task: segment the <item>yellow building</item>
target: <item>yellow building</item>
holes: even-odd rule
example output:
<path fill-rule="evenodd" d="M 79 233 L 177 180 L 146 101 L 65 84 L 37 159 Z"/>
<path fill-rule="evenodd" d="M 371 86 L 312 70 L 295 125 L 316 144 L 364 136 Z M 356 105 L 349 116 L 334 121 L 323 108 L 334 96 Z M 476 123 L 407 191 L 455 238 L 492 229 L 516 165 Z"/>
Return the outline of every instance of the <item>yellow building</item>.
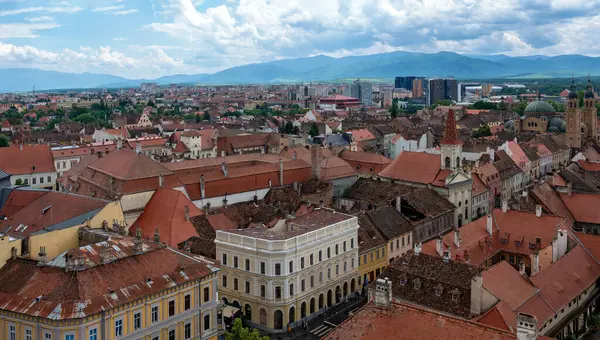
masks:
<path fill-rule="evenodd" d="M 172 249 L 161 243 L 158 234 L 154 242 L 99 230 L 88 230 L 81 243 L 94 238 L 102 241 L 66 251 L 50 261 L 44 255 L 44 248 L 40 252 L 39 261 L 17 258 L 10 260 L 0 271 L 0 338 L 14 340 L 96 340 L 129 339 L 164 340 L 217 339 L 217 279 L 218 267 L 210 260 Z"/>
<path fill-rule="evenodd" d="M 365 213 L 358 215 L 358 222 L 360 226 L 358 233 L 359 250 L 358 263 L 358 270 L 360 275 L 359 282 L 359 286 L 365 286 L 369 283 L 374 282 L 376 279 L 389 263 L 388 259 L 387 244 L 387 240 L 379 230 L 375 226 L 372 221 Z"/>

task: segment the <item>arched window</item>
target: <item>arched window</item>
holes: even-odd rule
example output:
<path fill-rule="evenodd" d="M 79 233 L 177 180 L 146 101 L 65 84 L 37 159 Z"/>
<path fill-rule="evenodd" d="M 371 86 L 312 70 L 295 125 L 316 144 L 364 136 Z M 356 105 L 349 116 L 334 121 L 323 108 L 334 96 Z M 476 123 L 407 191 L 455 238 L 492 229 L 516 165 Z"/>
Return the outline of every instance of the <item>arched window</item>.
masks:
<path fill-rule="evenodd" d="M 445 166 L 446 168 L 450 168 L 451 166 L 451 162 L 449 157 L 446 157 L 445 160 Z"/>

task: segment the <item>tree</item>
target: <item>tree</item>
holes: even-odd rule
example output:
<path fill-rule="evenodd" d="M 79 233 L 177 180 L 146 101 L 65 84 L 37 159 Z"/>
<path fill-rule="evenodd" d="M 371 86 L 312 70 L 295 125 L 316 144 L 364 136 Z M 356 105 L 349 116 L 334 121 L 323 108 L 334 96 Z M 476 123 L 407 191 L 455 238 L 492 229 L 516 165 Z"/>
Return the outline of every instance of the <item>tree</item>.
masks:
<path fill-rule="evenodd" d="M 196 114 L 195 117 L 195 121 L 196 123 L 200 123 L 202 121 L 202 117 L 198 114 Z"/>
<path fill-rule="evenodd" d="M 284 126 L 282 130 L 283 133 L 288 134 L 292 134 L 294 129 L 294 127 L 291 121 L 288 121 Z"/>
<path fill-rule="evenodd" d="M 585 91 L 581 90 L 577 92 L 579 100 L 579 107 L 583 107 L 584 105 L 584 92 Z"/>
<path fill-rule="evenodd" d="M 243 326 L 241 318 L 236 318 L 232 327 L 231 330 L 225 333 L 225 339 L 228 340 L 268 340 L 270 337 L 264 337 L 260 335 L 257 329 L 250 329 Z"/>
<path fill-rule="evenodd" d="M 397 117 L 399 113 L 398 102 L 398 98 L 394 98 L 392 102 L 392 105 L 390 109 L 390 114 L 393 119 Z"/>
<path fill-rule="evenodd" d="M 83 124 L 88 124 L 96 122 L 96 119 L 92 114 L 88 113 L 84 113 L 84 114 L 79 115 L 73 119 L 74 121 L 79 122 Z"/>
<path fill-rule="evenodd" d="M 313 137 L 317 136 L 319 135 L 319 131 L 317 126 L 314 122 L 311 126 L 309 133 L 310 136 Z"/>
<path fill-rule="evenodd" d="M 0 147 L 8 147 L 10 144 L 9 138 L 5 135 L 4 134 L 0 134 Z"/>
<path fill-rule="evenodd" d="M 210 111 L 205 111 L 203 117 L 202 121 L 203 120 L 205 121 L 209 121 L 211 120 L 211 116 L 209 112 Z"/>
<path fill-rule="evenodd" d="M 497 109 L 497 105 L 494 103 L 482 101 L 476 101 L 472 106 L 473 109 L 480 110 L 490 110 Z"/>
<path fill-rule="evenodd" d="M 564 104 L 558 103 L 554 101 L 548 101 L 548 103 L 552 105 L 556 112 L 565 112 L 565 108 Z"/>
<path fill-rule="evenodd" d="M 147 106 L 154 107 L 155 107 L 155 105 L 154 101 L 150 100 L 149 100 L 147 104 Z"/>
<path fill-rule="evenodd" d="M 489 126 L 487 125 L 481 125 L 479 128 L 473 131 L 473 137 L 476 138 L 488 136 L 491 136 L 492 134 Z"/>

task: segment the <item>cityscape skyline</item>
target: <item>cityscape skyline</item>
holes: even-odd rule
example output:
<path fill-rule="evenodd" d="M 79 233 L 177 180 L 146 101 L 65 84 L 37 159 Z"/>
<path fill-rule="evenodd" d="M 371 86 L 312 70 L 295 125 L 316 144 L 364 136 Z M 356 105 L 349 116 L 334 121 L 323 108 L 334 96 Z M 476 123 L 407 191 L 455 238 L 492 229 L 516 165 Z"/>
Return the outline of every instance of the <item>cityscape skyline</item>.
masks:
<path fill-rule="evenodd" d="M 162 0 L 66 1 L 36 1 L 2 0 L 0 4 L 0 68 L 35 68 L 65 72 L 81 72 L 104 73 L 132 78 L 153 78 L 170 74 L 213 73 L 233 66 L 284 59 L 325 55 L 337 57 L 399 51 L 433 52 L 450 51 L 466 54 L 506 54 L 512 56 L 578 54 L 596 56 L 600 54 L 598 38 L 593 35 L 598 4 L 592 3 L 551 2 L 547 3 L 510 1 L 501 3 L 457 1 L 445 4 L 442 10 L 436 1 L 417 2 L 386 0 L 374 4 L 358 1 L 341 2 L 331 1 L 324 3 L 311 0 L 293 2 L 253 0 L 227 1 Z"/>

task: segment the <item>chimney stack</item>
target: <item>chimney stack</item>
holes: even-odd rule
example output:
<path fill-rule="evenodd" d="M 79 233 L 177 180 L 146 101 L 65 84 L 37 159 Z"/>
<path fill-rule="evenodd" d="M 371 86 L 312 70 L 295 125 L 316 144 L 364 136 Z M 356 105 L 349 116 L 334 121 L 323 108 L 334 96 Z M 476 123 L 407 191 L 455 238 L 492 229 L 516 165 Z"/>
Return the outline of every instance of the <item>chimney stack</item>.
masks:
<path fill-rule="evenodd" d="M 535 209 L 536 211 L 536 217 L 540 218 L 542 215 L 542 206 L 540 205 L 536 205 Z"/>
<path fill-rule="evenodd" d="M 134 244 L 134 255 L 141 254 L 143 250 L 143 245 L 141 228 L 140 230 L 139 226 L 136 230 L 136 236 L 133 242 Z"/>
<path fill-rule="evenodd" d="M 297 158 L 297 152 L 295 151 L 293 151 L 292 158 L 294 160 L 298 159 Z"/>
<path fill-rule="evenodd" d="M 13 260 L 17 259 L 18 254 L 17 253 L 17 249 L 16 247 L 12 247 L 11 250 L 11 259 Z"/>
<path fill-rule="evenodd" d="M 204 199 L 205 197 L 205 183 L 204 176 L 205 175 L 201 174 L 200 179 L 200 184 L 201 198 Z"/>
<path fill-rule="evenodd" d="M 137 142 L 136 143 L 136 154 L 141 154 L 142 150 L 142 146 L 141 143 Z"/>
<path fill-rule="evenodd" d="M 519 264 L 519 274 L 521 275 L 525 275 L 526 271 L 525 273 L 525 263 L 521 261 Z"/>
<path fill-rule="evenodd" d="M 321 146 L 319 145 L 313 144 L 311 147 L 311 157 L 312 173 L 312 177 L 318 179 L 322 178 L 321 177 Z"/>
<path fill-rule="evenodd" d="M 557 260 L 559 259 L 566 254 L 567 250 L 567 238 L 568 240 L 567 232 L 566 230 L 558 229 L 557 232 L 556 242 L 557 244 Z"/>
<path fill-rule="evenodd" d="M 43 247 L 42 245 L 40 248 L 40 251 L 38 255 L 38 264 L 40 265 L 44 265 L 48 263 L 48 260 L 44 245 Z"/>
<path fill-rule="evenodd" d="M 184 208 L 184 217 L 185 221 L 189 221 L 189 207 L 187 204 Z"/>
<path fill-rule="evenodd" d="M 161 174 L 159 176 L 159 187 L 164 187 L 164 176 L 165 175 Z"/>
<path fill-rule="evenodd" d="M 377 278 L 375 286 L 375 294 L 374 301 L 376 306 L 383 307 L 390 307 L 392 302 L 392 282 L 387 278 Z"/>
<path fill-rule="evenodd" d="M 419 256 L 419 255 L 421 252 L 422 248 L 422 244 L 420 243 L 414 245 L 414 252 L 415 256 Z"/>
<path fill-rule="evenodd" d="M 518 313 L 516 325 L 517 325 L 517 340 L 533 340 L 537 339 L 538 334 L 538 330 L 537 326 L 538 322 L 536 317 L 534 316 L 522 313 Z"/>
<path fill-rule="evenodd" d="M 156 243 L 160 243 L 160 236 L 159 229 L 160 228 L 156 227 L 154 235 L 154 242 Z"/>
<path fill-rule="evenodd" d="M 111 262 L 111 247 L 106 243 L 102 244 L 102 245 L 99 253 L 101 261 L 104 264 Z"/>
<path fill-rule="evenodd" d="M 524 198 L 528 197 L 528 194 L 527 190 L 523 190 L 522 193 L 522 197 L 524 197 Z"/>
<path fill-rule="evenodd" d="M 460 248 L 460 235 L 459 228 L 455 228 L 454 231 L 454 243 L 457 248 Z"/>
<path fill-rule="evenodd" d="M 487 215 L 486 222 L 486 230 L 488 234 L 489 235 L 491 236 L 493 232 L 493 217 L 491 213 Z"/>
<path fill-rule="evenodd" d="M 226 154 L 225 150 L 222 150 L 221 153 L 221 157 L 225 157 L 226 155 Z"/>
<path fill-rule="evenodd" d="M 572 192 L 573 187 L 572 186 L 572 182 L 568 181 L 570 182 L 567 182 L 567 192 L 568 196 L 572 196 L 573 193 Z"/>
<path fill-rule="evenodd" d="M 225 195 L 222 202 L 224 203 L 222 205 L 224 209 L 225 207 L 226 209 L 228 201 L 227 198 L 227 194 L 225 194 Z"/>
<path fill-rule="evenodd" d="M 21 142 L 19 145 L 19 150 L 22 151 L 23 149 L 23 145 Z"/>
<path fill-rule="evenodd" d="M 284 172 L 283 159 L 280 158 L 279 161 L 279 176 L 280 186 L 283 186 L 284 184 Z"/>
<path fill-rule="evenodd" d="M 324 204 L 323 200 L 320 200 L 319 203 L 319 209 L 322 209 L 324 205 Z"/>
<path fill-rule="evenodd" d="M 533 254 L 533 259 L 531 267 L 531 277 L 539 272 L 539 252 L 537 249 Z"/>
<path fill-rule="evenodd" d="M 505 213 L 508 211 L 508 203 L 505 199 L 503 202 L 502 200 L 502 212 Z"/>
<path fill-rule="evenodd" d="M 226 162 L 223 162 L 221 165 L 221 169 L 223 173 L 224 176 L 227 177 L 228 177 L 228 166 Z"/>
<path fill-rule="evenodd" d="M 395 206 L 396 210 L 400 213 L 401 213 L 401 198 L 399 195 L 397 198 L 396 196 Z"/>
<path fill-rule="evenodd" d="M 443 240 L 441 236 L 442 235 L 438 235 L 438 237 L 436 240 L 436 251 L 439 256 L 443 256 Z"/>
<path fill-rule="evenodd" d="M 452 249 L 448 248 L 443 252 L 443 260 L 446 264 L 447 263 L 450 261 L 451 255 L 451 250 Z"/>
<path fill-rule="evenodd" d="M 123 139 L 119 138 L 117 140 L 117 147 L 116 145 L 117 150 L 123 149 L 122 148 L 122 140 Z"/>

